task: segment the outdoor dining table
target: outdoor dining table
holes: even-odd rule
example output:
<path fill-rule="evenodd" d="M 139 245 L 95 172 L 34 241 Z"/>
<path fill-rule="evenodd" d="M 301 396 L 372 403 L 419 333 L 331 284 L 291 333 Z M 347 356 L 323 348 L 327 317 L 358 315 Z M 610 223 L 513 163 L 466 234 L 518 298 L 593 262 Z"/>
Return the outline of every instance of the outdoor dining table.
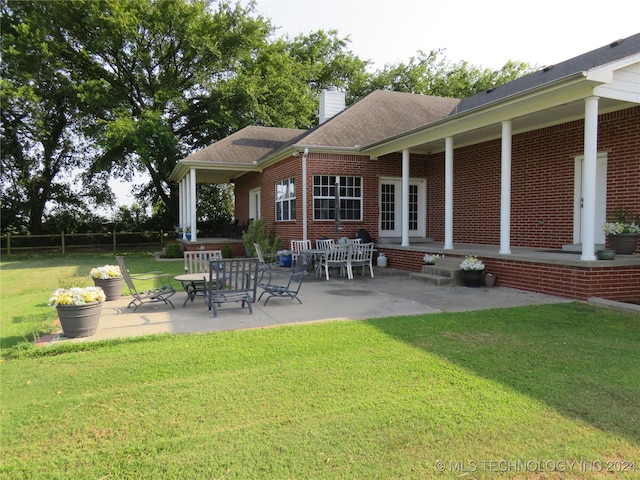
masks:
<path fill-rule="evenodd" d="M 187 294 L 187 298 L 182 306 L 185 307 L 188 301 L 193 301 L 196 296 L 204 296 L 209 275 L 209 272 L 203 272 L 199 273 L 182 274 L 175 277 L 175 280 L 181 282 L 184 289 Z M 217 278 L 216 274 L 212 272 L 213 279 Z"/>

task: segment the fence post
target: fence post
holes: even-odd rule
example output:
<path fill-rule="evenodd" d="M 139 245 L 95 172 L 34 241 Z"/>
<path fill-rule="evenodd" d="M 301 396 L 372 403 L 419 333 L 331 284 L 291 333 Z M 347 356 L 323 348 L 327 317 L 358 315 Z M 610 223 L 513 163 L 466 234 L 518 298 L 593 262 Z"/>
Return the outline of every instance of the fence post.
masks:
<path fill-rule="evenodd" d="M 116 236 L 116 230 L 114 229 L 112 233 L 113 249 L 113 253 L 115 254 L 117 253 Z"/>
<path fill-rule="evenodd" d="M 8 256 L 11 255 L 11 234 L 9 233 L 7 233 L 7 254 Z"/>
<path fill-rule="evenodd" d="M 61 234 L 61 247 L 62 255 L 66 254 L 65 253 L 65 238 L 64 231 L 62 231 Z"/>

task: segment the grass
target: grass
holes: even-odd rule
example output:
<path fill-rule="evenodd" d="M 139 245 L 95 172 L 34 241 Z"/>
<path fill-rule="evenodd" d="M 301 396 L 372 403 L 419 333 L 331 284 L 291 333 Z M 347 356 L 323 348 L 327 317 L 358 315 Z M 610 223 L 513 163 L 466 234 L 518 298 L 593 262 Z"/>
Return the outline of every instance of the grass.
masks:
<path fill-rule="evenodd" d="M 1 478 L 223 478 L 227 479 L 372 478 L 637 478 L 640 459 L 640 327 L 639 315 L 574 303 L 462 313 L 324 323 L 197 335 L 163 335 L 122 341 L 84 342 L 60 348 L 17 349 L 0 364 L 2 387 L 0 438 L 2 446 Z"/>

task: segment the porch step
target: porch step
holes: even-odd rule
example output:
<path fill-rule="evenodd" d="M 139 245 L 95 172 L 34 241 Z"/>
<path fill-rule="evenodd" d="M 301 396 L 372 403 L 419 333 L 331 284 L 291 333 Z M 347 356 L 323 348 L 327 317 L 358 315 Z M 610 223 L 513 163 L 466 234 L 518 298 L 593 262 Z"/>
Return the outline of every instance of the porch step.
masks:
<path fill-rule="evenodd" d="M 429 284 L 439 286 L 462 285 L 462 272 L 459 267 L 460 259 L 449 259 L 445 258 L 436 260 L 436 265 L 423 265 L 421 273 L 414 272 L 410 273 L 410 278 L 419 281 Z"/>

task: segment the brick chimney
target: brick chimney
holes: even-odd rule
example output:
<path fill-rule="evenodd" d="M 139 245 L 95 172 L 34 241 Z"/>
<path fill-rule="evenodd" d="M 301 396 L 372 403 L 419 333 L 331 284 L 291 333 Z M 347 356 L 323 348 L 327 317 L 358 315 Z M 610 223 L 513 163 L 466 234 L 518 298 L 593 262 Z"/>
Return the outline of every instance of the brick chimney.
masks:
<path fill-rule="evenodd" d="M 345 109 L 345 93 L 338 91 L 337 87 L 333 86 L 327 89 L 323 89 L 320 94 L 319 105 L 319 123 L 320 125 Z"/>

